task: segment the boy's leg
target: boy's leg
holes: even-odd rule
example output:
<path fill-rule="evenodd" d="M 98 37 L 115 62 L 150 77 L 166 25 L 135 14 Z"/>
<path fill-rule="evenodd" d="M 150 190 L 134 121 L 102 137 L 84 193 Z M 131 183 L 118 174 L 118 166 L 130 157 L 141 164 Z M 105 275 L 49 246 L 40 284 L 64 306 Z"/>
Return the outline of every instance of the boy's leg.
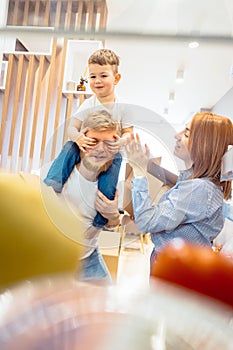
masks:
<path fill-rule="evenodd" d="M 122 158 L 121 154 L 118 152 L 115 156 L 111 165 L 106 172 L 101 173 L 98 180 L 98 188 L 108 199 L 113 200 L 115 196 L 118 181 Z M 93 222 L 93 226 L 100 228 L 104 226 L 106 224 L 108 220 L 101 215 L 101 214 L 97 212 Z"/>
<path fill-rule="evenodd" d="M 68 141 L 63 147 L 59 154 L 53 162 L 45 179 L 44 178 L 45 185 L 52 186 L 55 191 L 61 193 L 63 186 L 69 177 L 74 167 L 80 160 L 80 151 L 78 145 L 72 141 Z"/>

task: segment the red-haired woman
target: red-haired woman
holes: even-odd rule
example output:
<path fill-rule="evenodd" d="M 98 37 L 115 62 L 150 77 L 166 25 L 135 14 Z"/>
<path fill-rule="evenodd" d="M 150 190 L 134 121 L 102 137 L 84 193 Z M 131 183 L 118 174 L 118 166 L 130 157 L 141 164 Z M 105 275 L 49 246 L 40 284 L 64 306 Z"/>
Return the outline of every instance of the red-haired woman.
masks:
<path fill-rule="evenodd" d="M 184 161 L 187 170 L 181 172 L 175 185 L 163 195 L 157 205 L 153 204 L 148 192 L 148 183 L 145 175 L 150 152 L 145 144 L 145 151 L 141 144 L 138 134 L 126 148 L 128 159 L 134 170 L 134 177 L 132 181 L 132 198 L 134 211 L 135 223 L 142 232 L 151 234 L 151 238 L 155 248 L 152 253 L 152 261 L 166 244 L 174 238 L 178 237 L 197 244 L 211 246 L 214 239 L 222 229 L 224 221 L 222 211 L 223 199 L 229 199 L 231 191 L 231 181 L 220 181 L 221 170 L 221 160 L 229 145 L 233 145 L 233 125 L 230 119 L 210 113 L 197 113 L 181 132 L 176 135 L 175 155 Z"/>

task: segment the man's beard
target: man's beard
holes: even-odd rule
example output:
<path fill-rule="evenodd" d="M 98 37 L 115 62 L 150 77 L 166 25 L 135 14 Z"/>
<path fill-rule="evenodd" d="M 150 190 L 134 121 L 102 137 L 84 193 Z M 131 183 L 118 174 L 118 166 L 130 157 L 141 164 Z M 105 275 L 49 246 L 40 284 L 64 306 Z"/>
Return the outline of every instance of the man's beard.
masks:
<path fill-rule="evenodd" d="M 88 157 L 84 157 L 83 160 L 83 164 L 86 168 L 87 170 L 96 172 L 97 176 L 102 172 L 107 170 L 111 164 L 112 163 L 112 159 L 108 160 L 105 164 L 100 165 L 97 163 L 92 162 Z"/>

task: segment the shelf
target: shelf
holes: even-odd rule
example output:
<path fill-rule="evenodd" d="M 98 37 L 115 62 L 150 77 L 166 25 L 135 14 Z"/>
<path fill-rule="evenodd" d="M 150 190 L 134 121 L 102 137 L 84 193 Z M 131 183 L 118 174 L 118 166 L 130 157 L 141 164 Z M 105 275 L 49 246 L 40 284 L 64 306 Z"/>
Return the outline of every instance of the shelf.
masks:
<path fill-rule="evenodd" d="M 84 95 L 85 97 L 86 98 L 87 98 L 93 95 L 93 93 L 86 91 L 78 91 L 64 90 L 63 92 L 62 90 L 62 95 L 67 98 L 70 96 L 68 95 L 73 95 L 73 97 L 78 98 L 79 98 L 79 97 Z"/>
<path fill-rule="evenodd" d="M 9 28 L 7 25 L 6 30 L 10 29 L 8 36 L 8 40 L 4 43 L 4 51 L 9 53 L 16 52 L 19 54 L 25 52 L 34 54 L 38 54 L 51 55 L 52 50 L 52 46 L 54 41 L 51 30 L 40 30 L 39 32 L 32 28 L 24 27 L 13 27 Z M 50 33 L 49 36 L 44 35 L 44 33 Z M 12 29 L 13 31 L 11 34 Z M 33 34 L 33 39 L 32 37 Z"/>
<path fill-rule="evenodd" d="M 28 61 L 30 59 L 28 58 L 32 55 L 36 57 L 39 62 L 39 56 L 45 56 L 46 59 L 49 63 L 51 59 L 51 53 L 39 52 L 29 52 L 19 51 L 15 51 L 13 52 L 4 52 L 3 54 L 4 60 L 8 60 L 9 59 L 9 55 L 12 54 L 13 54 L 18 60 L 21 55 L 25 56 Z"/>
<path fill-rule="evenodd" d="M 87 71 L 88 69 L 87 64 L 88 66 L 88 59 L 91 54 L 95 51 L 103 47 L 101 41 L 91 40 L 68 40 L 67 47 L 65 67 L 64 71 L 63 90 L 67 92 L 67 82 L 74 82 L 79 83 L 81 77 L 86 77 L 88 73 Z M 86 86 L 88 92 L 90 90 L 88 82 Z"/>

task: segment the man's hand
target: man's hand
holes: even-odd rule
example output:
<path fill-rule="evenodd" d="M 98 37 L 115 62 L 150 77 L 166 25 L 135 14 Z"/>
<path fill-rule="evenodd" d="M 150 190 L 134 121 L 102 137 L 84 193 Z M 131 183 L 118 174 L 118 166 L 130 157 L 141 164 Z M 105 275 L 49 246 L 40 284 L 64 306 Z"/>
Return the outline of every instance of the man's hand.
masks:
<path fill-rule="evenodd" d="M 146 175 L 147 167 L 150 155 L 150 151 L 149 147 L 145 144 L 145 148 L 142 147 L 139 135 L 137 134 L 136 133 L 136 138 L 134 137 L 125 147 L 126 152 L 129 163 L 132 166 L 134 173 L 135 176 L 144 176 Z"/>
<path fill-rule="evenodd" d="M 118 193 L 117 191 L 115 197 L 113 200 L 109 200 L 102 192 L 98 190 L 95 203 L 95 207 L 98 212 L 104 217 L 108 220 L 108 222 L 107 226 L 116 226 L 120 223 L 119 217 L 120 217 L 118 209 Z"/>

